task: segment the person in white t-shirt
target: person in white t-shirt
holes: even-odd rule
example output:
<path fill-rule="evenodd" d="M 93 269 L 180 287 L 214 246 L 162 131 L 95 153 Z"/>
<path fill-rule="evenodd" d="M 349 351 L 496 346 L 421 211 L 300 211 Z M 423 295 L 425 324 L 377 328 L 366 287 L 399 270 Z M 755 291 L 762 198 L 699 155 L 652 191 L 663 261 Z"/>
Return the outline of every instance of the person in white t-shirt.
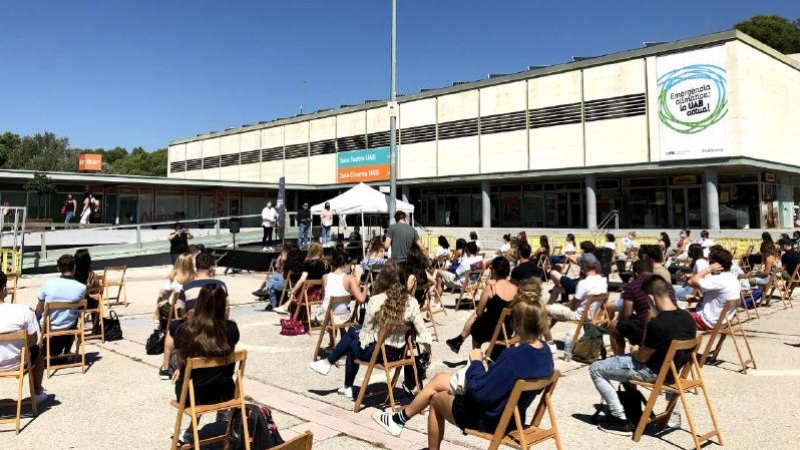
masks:
<path fill-rule="evenodd" d="M 740 283 L 736 276 L 731 272 L 732 262 L 732 256 L 730 252 L 720 246 L 715 246 L 710 249 L 709 256 L 709 266 L 692 276 L 687 283 L 691 286 L 700 289 L 703 295 L 702 299 L 695 310 L 691 312 L 698 330 L 712 330 L 716 325 L 726 301 L 740 299 Z M 734 307 L 728 314 L 728 321 L 737 312 Z"/>
<path fill-rule="evenodd" d="M 707 258 L 709 254 L 709 248 L 717 244 L 708 236 L 710 235 L 708 230 L 702 230 L 700 234 L 700 238 L 698 242 L 702 247 L 704 252 L 704 256 Z"/>
<path fill-rule="evenodd" d="M 268 247 L 272 245 L 273 232 L 278 216 L 277 210 L 272 205 L 272 201 L 267 201 L 266 205 L 262 210 L 262 224 L 263 232 L 262 243 L 263 251 L 267 251 Z"/>
<path fill-rule="evenodd" d="M 465 281 L 465 275 L 474 267 L 476 267 L 484 261 L 478 254 L 478 248 L 474 241 L 466 243 L 466 251 L 467 255 L 457 264 L 452 265 L 449 269 L 439 269 L 436 274 L 436 278 L 438 298 L 441 298 L 443 291 L 443 287 L 454 288 L 463 286 Z"/>
<path fill-rule="evenodd" d="M 637 252 L 639 248 L 639 244 L 637 240 L 637 236 L 635 231 L 630 231 L 627 236 L 624 238 L 622 243 L 623 251 L 618 257 L 618 260 L 625 261 L 633 254 Z"/>
<path fill-rule="evenodd" d="M 688 284 L 688 280 L 694 275 L 706 269 L 709 265 L 708 260 L 704 257 L 702 248 L 700 244 L 695 243 L 690 245 L 688 250 L 688 254 L 691 259 L 690 267 L 692 268 L 692 272 L 683 274 L 682 278 L 685 283 L 681 286 L 675 288 L 676 296 L 677 300 L 682 301 L 687 301 L 687 296 L 690 296 L 694 292 L 694 288 Z"/>
<path fill-rule="evenodd" d="M 47 399 L 48 395 L 42 387 L 43 374 L 45 366 L 43 354 L 38 344 L 38 334 L 40 327 L 35 314 L 30 308 L 24 305 L 5 303 L 4 299 L 8 295 L 7 284 L 7 276 L 0 271 L 0 334 L 26 330 L 28 347 L 30 351 L 28 358 L 32 369 L 34 389 L 34 398 L 37 404 L 41 403 Z M 17 370 L 22 362 L 20 360 L 23 342 L 2 342 L 0 346 L 0 372 Z"/>
<path fill-rule="evenodd" d="M 507 256 L 509 251 L 511 250 L 511 236 L 510 234 L 506 234 L 502 236 L 503 242 L 498 252 L 499 257 L 500 256 Z"/>
<path fill-rule="evenodd" d="M 608 286 L 606 278 L 599 274 L 600 262 L 592 253 L 582 255 L 579 261 L 581 267 L 581 271 L 585 276 L 574 288 L 574 296 L 566 305 L 553 303 L 546 306 L 551 319 L 550 327 L 544 337 L 549 344 L 554 345 L 550 330 L 558 321 L 571 321 L 580 320 L 586 305 L 589 296 L 608 293 Z M 560 284 L 554 287 L 551 299 L 555 299 L 562 291 L 571 292 L 570 286 L 576 282 L 569 277 L 563 276 L 560 280 Z"/>

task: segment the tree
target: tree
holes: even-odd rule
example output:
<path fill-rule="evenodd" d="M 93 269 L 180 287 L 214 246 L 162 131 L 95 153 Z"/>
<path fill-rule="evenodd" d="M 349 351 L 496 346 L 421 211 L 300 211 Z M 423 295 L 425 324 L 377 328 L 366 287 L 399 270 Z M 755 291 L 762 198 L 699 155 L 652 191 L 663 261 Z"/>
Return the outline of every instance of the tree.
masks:
<path fill-rule="evenodd" d="M 167 176 L 167 149 L 161 149 L 148 153 L 142 147 L 137 147 L 132 150 L 128 156 L 117 161 L 111 166 L 111 173 L 118 174 L 149 176 Z"/>
<path fill-rule="evenodd" d="M 39 172 L 35 172 L 34 177 L 26 182 L 23 187 L 28 193 L 35 193 L 37 196 L 37 207 L 36 218 L 40 218 L 42 210 L 42 201 L 44 196 L 52 194 L 56 191 L 55 186 L 50 178 L 46 174 Z"/>
<path fill-rule="evenodd" d="M 61 138 L 49 132 L 22 137 L 19 143 L 8 152 L 3 166 L 8 169 L 33 170 L 44 172 L 57 171 L 73 172 L 77 170 L 77 161 L 69 147 L 69 139 L 65 137 Z"/>
<path fill-rule="evenodd" d="M 9 155 L 17 151 L 18 151 L 22 141 L 19 135 L 9 132 L 0 135 L 0 167 L 5 167 Z"/>
<path fill-rule="evenodd" d="M 745 33 L 780 52 L 787 54 L 800 53 L 800 18 L 793 22 L 786 18 L 776 15 L 762 16 L 764 15 L 757 15 L 735 25 L 736 29 Z"/>

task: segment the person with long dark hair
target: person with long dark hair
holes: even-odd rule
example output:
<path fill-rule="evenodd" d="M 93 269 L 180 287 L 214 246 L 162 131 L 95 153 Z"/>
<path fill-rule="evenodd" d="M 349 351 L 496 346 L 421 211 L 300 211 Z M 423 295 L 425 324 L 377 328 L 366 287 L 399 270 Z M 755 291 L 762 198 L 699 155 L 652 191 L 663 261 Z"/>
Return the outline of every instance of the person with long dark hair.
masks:
<path fill-rule="evenodd" d="M 96 309 L 99 305 L 99 298 L 92 296 L 99 294 L 98 289 L 100 285 L 100 279 L 92 269 L 92 260 L 88 249 L 78 249 L 74 255 L 75 261 L 75 268 L 74 279 L 87 287 L 85 297 L 87 301 L 87 309 Z M 99 333 L 99 323 L 101 319 L 97 314 L 92 314 L 91 318 L 93 325 L 93 334 Z"/>
<path fill-rule="evenodd" d="M 240 338 L 240 334 L 237 324 L 225 318 L 227 291 L 223 286 L 216 284 L 208 284 L 201 289 L 197 299 L 197 305 L 191 318 L 183 323 L 173 331 L 173 337 L 177 351 L 178 368 L 174 373 L 172 378 L 175 385 L 176 398 L 179 402 L 184 380 L 184 375 L 187 359 L 197 357 L 210 358 L 225 357 L 232 354 Z M 221 367 L 198 369 L 192 370 L 192 382 L 195 393 L 195 404 L 200 405 L 213 404 L 229 400 L 234 397 L 235 385 L 233 378 L 235 368 L 233 364 Z M 190 428 L 182 433 L 184 443 L 191 432 Z"/>

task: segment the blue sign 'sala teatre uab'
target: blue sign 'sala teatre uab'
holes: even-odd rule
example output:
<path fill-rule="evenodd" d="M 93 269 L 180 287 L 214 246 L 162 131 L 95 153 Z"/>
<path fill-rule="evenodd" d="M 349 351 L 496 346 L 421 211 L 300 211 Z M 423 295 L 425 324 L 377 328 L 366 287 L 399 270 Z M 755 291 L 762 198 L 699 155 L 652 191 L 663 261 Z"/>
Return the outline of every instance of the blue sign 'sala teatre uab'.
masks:
<path fill-rule="evenodd" d="M 337 154 L 338 162 L 338 168 L 345 168 L 365 166 L 369 166 L 389 164 L 390 160 L 390 156 L 389 147 L 379 147 L 379 148 L 360 150 L 342 152 Z"/>

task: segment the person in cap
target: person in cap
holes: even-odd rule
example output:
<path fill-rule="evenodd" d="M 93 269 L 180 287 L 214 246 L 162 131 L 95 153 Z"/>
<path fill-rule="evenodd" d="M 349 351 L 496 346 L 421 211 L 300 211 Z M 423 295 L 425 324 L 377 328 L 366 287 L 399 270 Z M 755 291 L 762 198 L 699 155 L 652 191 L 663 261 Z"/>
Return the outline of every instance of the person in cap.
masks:
<path fill-rule="evenodd" d="M 579 261 L 583 278 L 578 281 L 565 276 L 559 277 L 555 287 L 551 292 L 551 297 L 547 308 L 551 319 L 550 328 L 560 321 L 575 321 L 580 320 L 589 296 L 603 294 L 608 292 L 607 280 L 599 272 L 600 264 L 597 258 L 591 252 L 581 256 Z M 574 294 L 573 298 L 565 304 L 554 304 L 555 300 L 561 293 Z M 553 345 L 552 336 L 549 329 L 545 335 L 548 344 Z"/>

